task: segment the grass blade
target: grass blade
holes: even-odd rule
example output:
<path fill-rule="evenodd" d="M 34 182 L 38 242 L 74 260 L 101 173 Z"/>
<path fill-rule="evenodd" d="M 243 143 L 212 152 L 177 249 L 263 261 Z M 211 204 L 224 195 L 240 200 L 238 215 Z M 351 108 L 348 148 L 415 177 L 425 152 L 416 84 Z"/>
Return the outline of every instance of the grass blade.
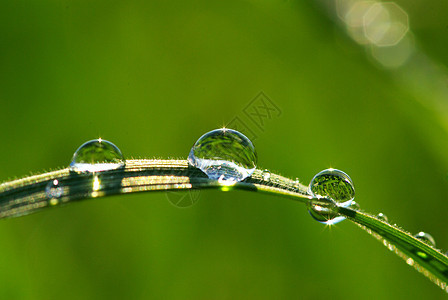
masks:
<path fill-rule="evenodd" d="M 292 199 L 307 204 L 311 199 L 306 186 L 283 176 L 272 174 L 267 182 L 263 177 L 263 171 L 255 170 L 251 177 L 232 185 L 210 179 L 201 171 L 192 167 L 184 160 L 146 160 L 127 160 L 125 168 L 97 173 L 78 174 L 66 169 L 45 173 L 3 183 L 0 186 L 0 218 L 17 217 L 53 206 L 91 198 L 139 192 L 199 189 L 219 189 L 224 190 L 239 189 L 276 195 Z M 359 226 L 404 260 L 408 264 L 428 278 L 438 286 L 448 293 L 448 257 L 439 250 L 421 241 L 399 227 L 391 225 L 367 213 L 348 208 L 338 207 L 338 213 Z M 61 188 L 60 197 L 56 198 L 49 197 L 46 191 L 48 185 L 56 180 Z"/>

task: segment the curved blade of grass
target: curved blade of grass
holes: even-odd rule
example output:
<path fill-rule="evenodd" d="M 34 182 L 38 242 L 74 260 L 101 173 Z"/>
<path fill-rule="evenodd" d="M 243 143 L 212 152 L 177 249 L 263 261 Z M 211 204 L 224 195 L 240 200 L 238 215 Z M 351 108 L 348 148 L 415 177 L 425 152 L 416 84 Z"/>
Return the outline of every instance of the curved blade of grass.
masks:
<path fill-rule="evenodd" d="M 447 284 L 448 278 L 448 257 L 439 250 L 414 237 L 411 233 L 407 232 L 401 228 L 378 219 L 374 216 L 362 212 L 340 207 L 339 213 L 357 224 L 379 241 L 391 251 L 392 251 L 404 260 L 409 265 L 421 273 L 446 292 L 448 292 L 448 288 Z"/>
<path fill-rule="evenodd" d="M 32 176 L 0 184 L 0 218 L 16 217 L 34 212 L 48 207 L 80 200 L 118 194 L 151 191 L 186 190 L 191 189 L 219 189 L 223 190 L 238 189 L 260 192 L 286 197 L 306 204 L 310 201 L 319 202 L 309 195 L 306 186 L 287 178 L 275 174 L 271 174 L 269 181 L 263 180 L 262 171 L 257 169 L 250 178 L 232 185 L 210 179 L 201 171 L 188 165 L 186 160 L 127 160 L 125 168 L 91 174 L 77 174 L 65 169 Z M 337 207 L 338 213 L 361 227 L 421 273 L 448 293 L 448 257 L 436 249 L 415 238 L 409 233 L 397 227 L 393 226 L 366 213 L 348 208 Z M 46 186 L 56 179 L 62 189 L 62 196 L 56 199 L 47 197 Z"/>

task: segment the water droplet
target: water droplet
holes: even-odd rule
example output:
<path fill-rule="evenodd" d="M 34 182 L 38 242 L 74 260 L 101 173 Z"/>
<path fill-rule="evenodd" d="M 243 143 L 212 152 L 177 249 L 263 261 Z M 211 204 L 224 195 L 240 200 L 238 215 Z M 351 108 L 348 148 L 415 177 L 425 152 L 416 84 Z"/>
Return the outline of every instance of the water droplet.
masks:
<path fill-rule="evenodd" d="M 433 237 L 428 233 L 422 232 L 420 232 L 413 236 L 416 238 L 422 241 L 431 246 L 435 247 L 435 241 Z"/>
<path fill-rule="evenodd" d="M 378 219 L 382 221 L 387 223 L 388 222 L 388 218 L 385 214 L 381 213 L 380 212 L 377 216 L 377 220 Z"/>
<path fill-rule="evenodd" d="M 62 186 L 58 180 L 54 179 L 49 182 L 48 183 L 45 189 L 46 195 L 49 199 L 50 206 L 51 205 L 57 205 L 59 202 L 58 198 L 59 199 L 63 194 L 63 190 Z"/>
<path fill-rule="evenodd" d="M 98 139 L 89 141 L 80 146 L 76 151 L 70 165 L 70 170 L 78 173 L 87 172 L 99 172 L 117 169 L 125 166 L 124 158 L 119 148 L 109 141 L 104 140 Z"/>
<path fill-rule="evenodd" d="M 411 266 L 415 265 L 414 264 L 414 260 L 412 258 L 408 258 L 406 261 L 407 264 Z"/>
<path fill-rule="evenodd" d="M 338 215 L 335 209 L 337 204 L 332 199 L 326 198 L 317 198 L 315 199 L 311 199 L 308 203 L 308 210 L 310 215 L 317 221 L 324 224 L 331 225 L 338 223 L 346 219 L 345 217 Z"/>
<path fill-rule="evenodd" d="M 262 179 L 265 181 L 269 181 L 271 177 L 271 172 L 268 170 L 264 170 L 262 173 Z"/>
<path fill-rule="evenodd" d="M 338 206 L 347 207 L 350 205 L 353 200 L 355 195 L 355 191 L 353 183 L 349 176 L 345 173 L 339 170 L 335 169 L 327 169 L 322 171 L 315 175 L 311 182 L 309 186 L 309 192 L 314 198 L 321 197 L 327 197 L 335 201 Z"/>
<path fill-rule="evenodd" d="M 359 204 L 355 201 L 352 201 L 352 202 L 349 207 L 354 210 L 359 211 L 361 209 Z"/>
<path fill-rule="evenodd" d="M 189 155 L 188 160 L 191 165 L 203 171 L 210 179 L 231 182 L 238 182 L 252 175 L 256 167 L 257 157 L 255 149 L 251 141 L 241 133 L 234 130 L 224 128 L 214 130 L 207 133 L 200 137 L 193 146 Z"/>

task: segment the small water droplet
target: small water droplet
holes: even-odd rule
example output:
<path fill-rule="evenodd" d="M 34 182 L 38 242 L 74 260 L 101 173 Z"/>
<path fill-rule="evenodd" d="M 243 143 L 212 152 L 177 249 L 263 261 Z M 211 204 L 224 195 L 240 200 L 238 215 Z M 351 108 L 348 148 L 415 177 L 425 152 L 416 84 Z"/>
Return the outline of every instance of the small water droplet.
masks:
<path fill-rule="evenodd" d="M 256 167 L 257 159 L 257 155 L 254 147 L 251 141 L 243 134 L 235 130 L 223 128 L 211 131 L 201 136 L 192 147 L 188 159 L 189 163 L 193 166 L 203 171 L 210 179 L 231 182 L 239 182 L 252 175 Z"/>
<path fill-rule="evenodd" d="M 338 206 L 347 207 L 350 205 L 353 200 L 355 195 L 355 191 L 353 183 L 350 177 L 345 173 L 339 170 L 335 169 L 327 169 L 320 172 L 313 177 L 309 186 L 309 192 L 314 198 L 321 197 L 327 197 L 335 201 Z"/>
<path fill-rule="evenodd" d="M 388 218 L 385 214 L 381 213 L 380 212 L 377 216 L 377 220 L 378 219 L 382 221 L 387 223 L 388 222 Z"/>
<path fill-rule="evenodd" d="M 414 260 L 412 258 L 408 258 L 406 261 L 407 264 L 411 266 L 414 265 Z"/>
<path fill-rule="evenodd" d="M 266 171 L 265 169 L 262 173 L 262 179 L 265 181 L 269 181 L 271 177 L 271 173 L 270 171 L 266 169 Z"/>
<path fill-rule="evenodd" d="M 390 251 L 394 251 L 396 247 L 394 247 L 396 246 L 390 243 L 388 244 L 388 248 Z"/>
<path fill-rule="evenodd" d="M 310 215 L 317 221 L 324 224 L 331 225 L 338 223 L 346 219 L 344 217 L 338 215 L 335 209 L 337 204 L 332 199 L 326 198 L 317 198 L 315 199 L 311 199 L 308 203 L 308 210 Z"/>
<path fill-rule="evenodd" d="M 102 139 L 97 139 L 86 142 L 77 149 L 70 165 L 70 170 L 77 173 L 88 172 L 98 172 L 112 170 L 124 167 L 125 163 L 124 158 L 119 148 L 110 142 Z"/>
<path fill-rule="evenodd" d="M 56 179 L 49 181 L 45 189 L 46 195 L 48 197 L 50 205 L 56 205 L 59 203 L 59 199 L 63 194 L 63 188 L 59 181 Z"/>
<path fill-rule="evenodd" d="M 359 204 L 355 201 L 352 201 L 352 202 L 349 207 L 350 208 L 354 210 L 359 211 L 361 209 Z"/>
<path fill-rule="evenodd" d="M 428 233 L 422 232 L 420 232 L 413 236 L 416 238 L 422 241 L 431 246 L 435 247 L 435 241 L 433 237 Z"/>

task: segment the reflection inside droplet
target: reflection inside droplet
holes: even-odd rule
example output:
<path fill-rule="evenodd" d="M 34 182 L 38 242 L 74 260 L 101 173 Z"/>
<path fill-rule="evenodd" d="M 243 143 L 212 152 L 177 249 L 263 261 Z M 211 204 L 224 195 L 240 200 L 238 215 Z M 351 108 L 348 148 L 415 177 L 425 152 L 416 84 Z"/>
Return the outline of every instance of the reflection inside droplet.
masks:
<path fill-rule="evenodd" d="M 256 167 L 257 157 L 255 149 L 251 141 L 241 133 L 234 130 L 224 128 L 211 131 L 201 136 L 193 146 L 189 155 L 188 160 L 191 165 L 202 170 L 210 179 L 222 181 L 229 181 L 238 182 L 252 175 Z"/>
<path fill-rule="evenodd" d="M 99 139 L 86 142 L 77 149 L 70 165 L 70 170 L 77 173 L 90 172 L 98 172 L 112 170 L 124 167 L 125 163 L 124 158 L 119 148 L 109 141 Z"/>
<path fill-rule="evenodd" d="M 315 175 L 311 181 L 308 190 L 309 194 L 314 198 L 319 199 L 330 199 L 334 204 L 334 206 L 347 207 L 351 205 L 355 195 L 355 192 L 353 182 L 347 174 L 337 169 L 326 169 Z M 330 224 L 335 224 L 345 219 L 345 217 L 337 215 L 337 210 L 331 208 L 331 206 L 311 205 L 308 209 L 312 217 L 321 223 Z"/>
<path fill-rule="evenodd" d="M 322 171 L 315 175 L 311 181 L 309 187 L 309 192 L 314 198 L 321 197 L 327 197 L 335 201 L 337 205 L 345 207 L 349 206 L 354 198 L 355 194 L 355 191 L 353 183 L 350 177 L 345 173 L 339 170 L 330 168 Z"/>

